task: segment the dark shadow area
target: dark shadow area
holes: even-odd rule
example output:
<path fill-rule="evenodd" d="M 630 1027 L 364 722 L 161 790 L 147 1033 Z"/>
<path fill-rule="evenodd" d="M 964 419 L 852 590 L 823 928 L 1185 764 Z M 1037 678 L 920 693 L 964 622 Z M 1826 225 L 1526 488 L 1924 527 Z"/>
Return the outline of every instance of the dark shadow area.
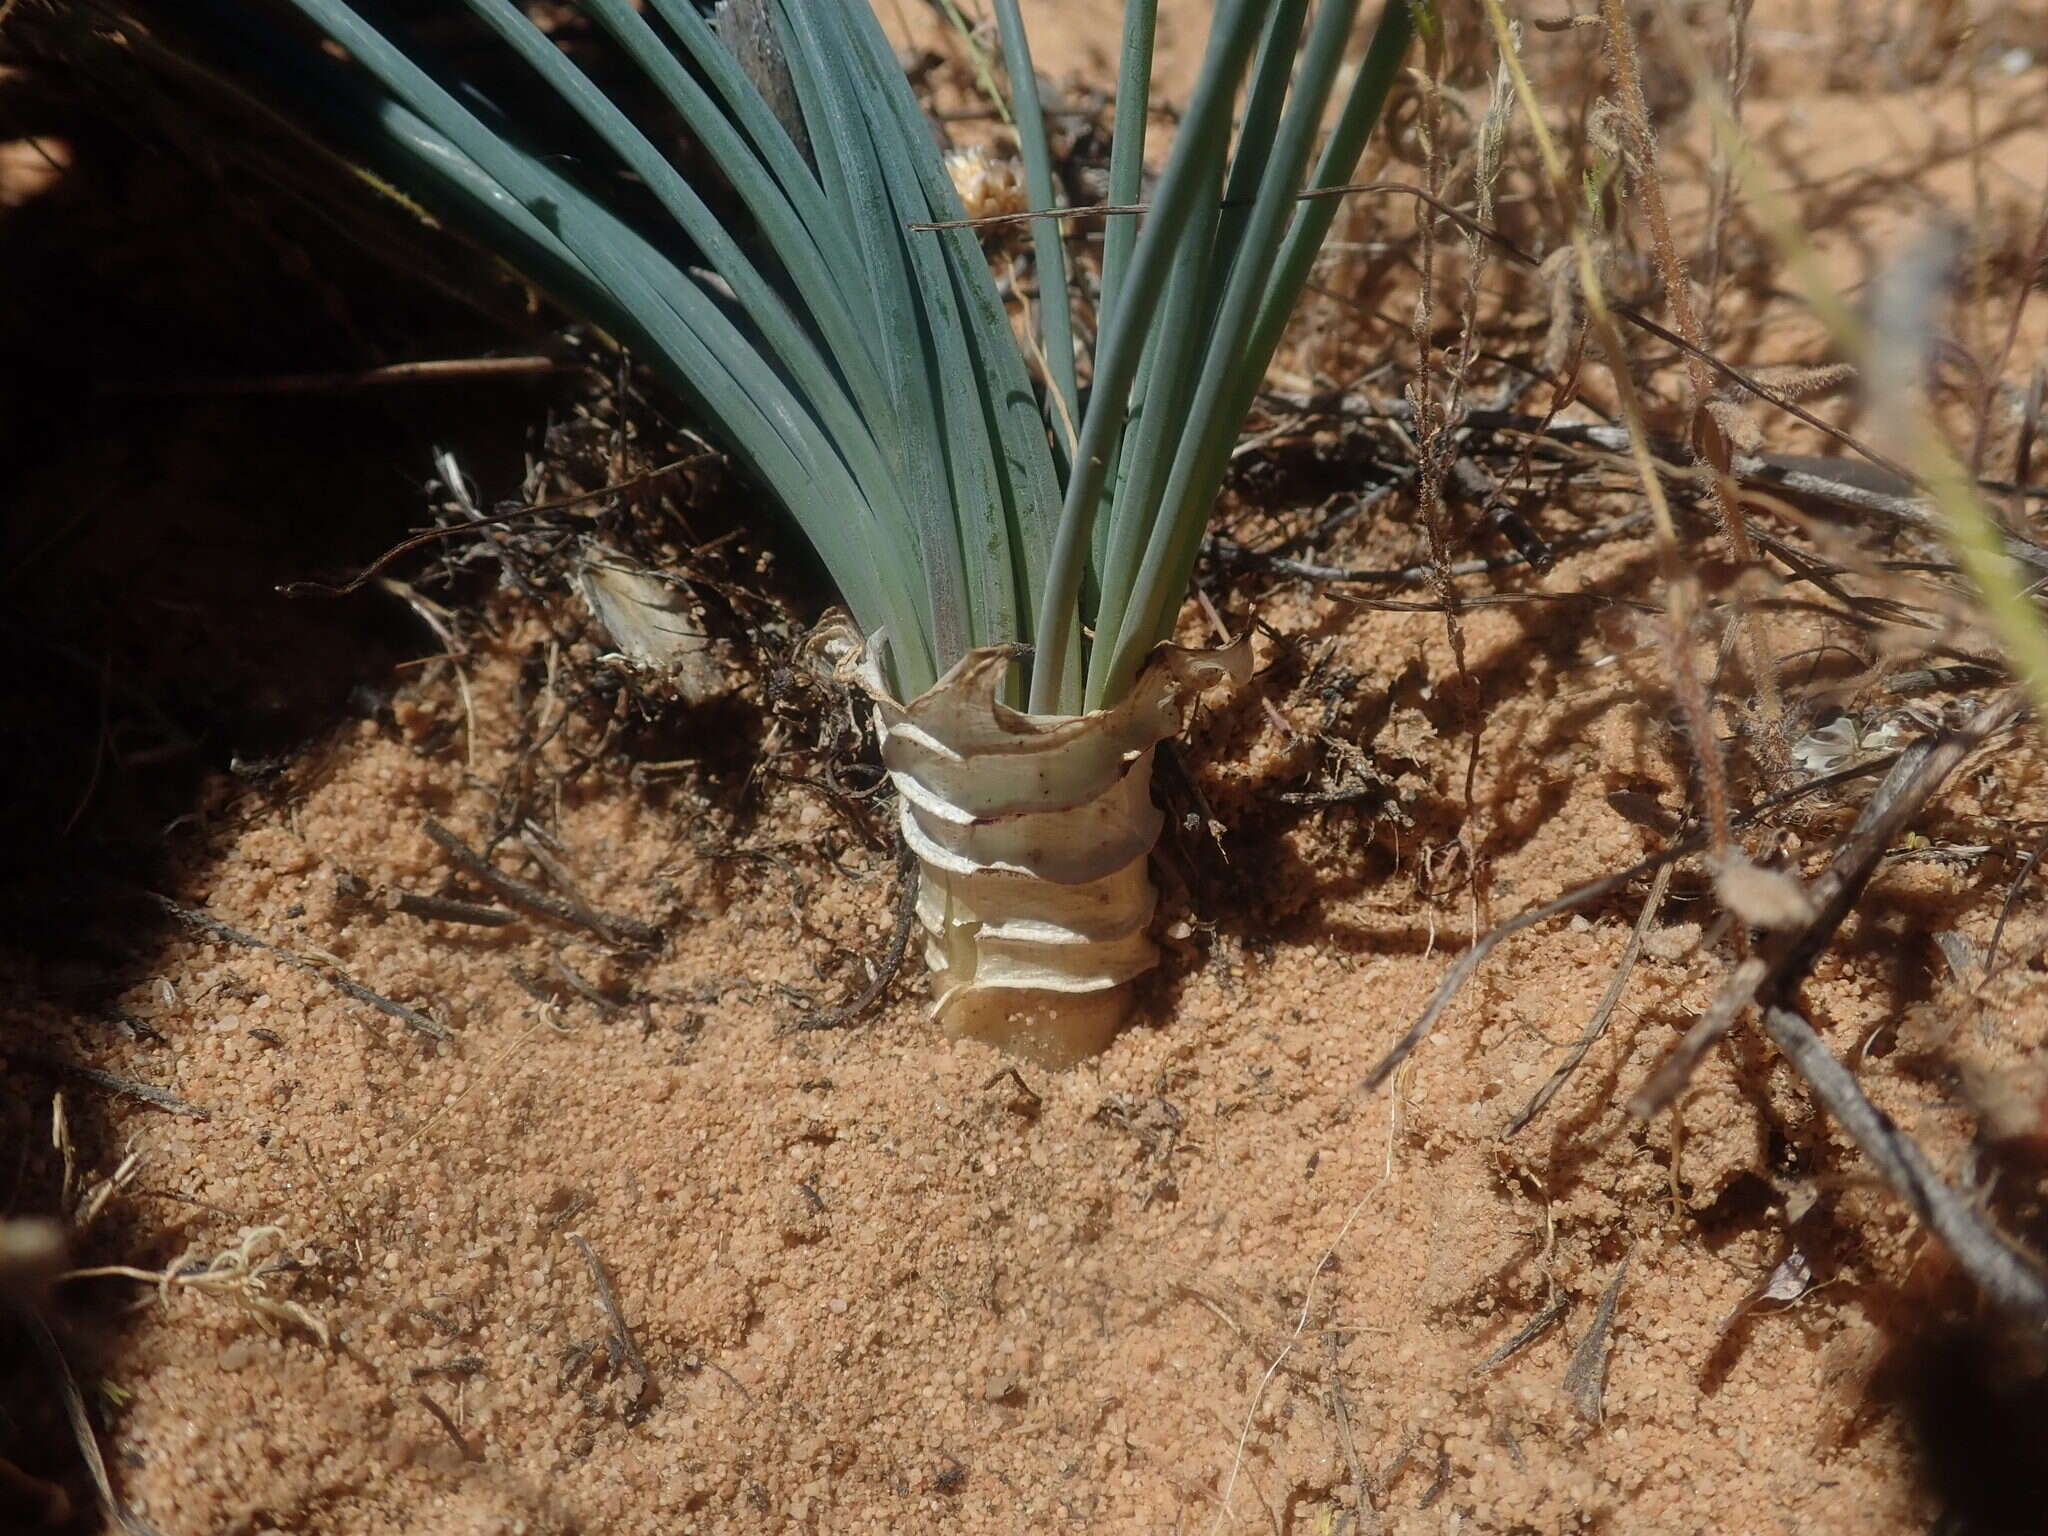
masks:
<path fill-rule="evenodd" d="M 0 1278 L 0 1530 L 101 1530 L 103 1520 L 65 1410 L 56 1356 L 67 1359 L 87 1414 L 104 1434 L 115 1306 L 133 1290 L 74 1285 L 47 1292 L 18 1263 L 19 1218 L 72 1216 L 80 1187 L 52 1146 L 53 1097 L 61 1090 L 70 1155 L 96 1178 L 122 1159 L 105 1085 L 87 1077 L 95 1042 L 140 1039 L 113 1011 L 114 998 L 148 977 L 165 918 L 135 894 L 189 880 L 236 821 L 238 803 L 273 792 L 285 768 L 355 722 L 384 720 L 403 665 L 440 647 L 407 606 L 373 585 L 345 597 L 283 595 L 286 583 L 344 581 L 421 521 L 433 448 L 459 444 L 465 468 L 496 488 L 518 486 L 527 434 L 580 384 L 575 373 L 361 388 L 288 382 L 430 358 L 475 358 L 538 340 L 542 315 L 509 327 L 504 285 L 485 271 L 460 298 L 455 276 L 477 262 L 397 212 L 288 144 L 267 142 L 151 70 L 138 52 L 77 13 L 21 8 L 0 36 L 0 355 L 0 924 L 0 1214 L 8 1240 Z M 119 1220 L 109 1219 L 55 1255 L 64 1264 L 119 1258 Z M 182 1044 L 158 1035 L 147 1050 L 169 1064 Z"/>
<path fill-rule="evenodd" d="M 2048 1379 L 2038 1347 L 2020 1348 L 1982 1324 L 1954 1324 L 1923 1329 L 1902 1340 L 1886 1374 L 1905 1411 L 1928 1484 L 1940 1500 L 1944 1512 L 1933 1529 L 1947 1536 L 2020 1536 L 2041 1531 L 2048 1504 Z"/>
<path fill-rule="evenodd" d="M 39 873 L 114 858 L 134 868 L 211 772 L 251 773 L 343 715 L 375 713 L 375 685 L 396 660 L 432 649 L 432 637 L 374 587 L 342 599 L 282 596 L 283 583 L 345 579 L 416 523 L 433 447 L 459 440 L 468 468 L 500 484 L 515 482 L 523 436 L 559 379 L 286 390 L 292 380 L 433 357 L 481 357 L 517 339 L 492 317 L 448 298 L 449 262 L 409 263 L 426 231 L 371 203 L 349 232 L 273 181 L 271 163 L 233 153 L 233 126 L 157 82 L 134 56 L 102 36 L 76 37 L 55 23 L 10 31 L 25 71 L 0 98 L 0 137 L 11 144 L 12 185 L 0 185 L 0 282 L 18 299 L 0 315 L 7 449 L 0 491 L 0 630 L 9 655 L 0 701 L 11 727 L 0 772 L 8 862 Z M 346 210 L 362 198 L 344 190 L 333 205 Z"/>

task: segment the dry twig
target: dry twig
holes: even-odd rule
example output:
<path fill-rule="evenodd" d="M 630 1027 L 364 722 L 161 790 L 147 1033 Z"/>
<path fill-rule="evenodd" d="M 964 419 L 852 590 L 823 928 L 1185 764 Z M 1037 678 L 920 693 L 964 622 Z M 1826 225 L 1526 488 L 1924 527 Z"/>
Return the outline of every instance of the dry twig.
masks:
<path fill-rule="evenodd" d="M 481 1450 L 468 1441 L 447 1411 L 423 1390 L 415 1393 L 418 1400 L 436 1420 L 454 1443 L 465 1461 L 479 1461 L 483 1459 Z"/>
<path fill-rule="evenodd" d="M 518 915 L 506 909 L 454 898 L 419 894 L 388 887 L 382 894 L 387 905 L 394 911 L 428 920 L 487 927 L 502 927 L 518 921 Z"/>
<path fill-rule="evenodd" d="M 1489 1354 L 1471 1373 L 1475 1377 L 1487 1374 L 1505 1364 L 1532 1344 L 1565 1316 L 1571 1306 L 1571 1296 L 1560 1288 L 1523 1328 Z"/>
<path fill-rule="evenodd" d="M 1604 1036 L 1641 952 L 1644 941 L 1668 893 L 1673 865 L 1665 864 L 1657 872 L 1613 977 L 1594 1015 L 1573 1046 L 1566 1059 L 1509 1124 L 1503 1137 L 1515 1136 L 1540 1114 L 1576 1071 L 1595 1043 Z"/>
<path fill-rule="evenodd" d="M 1775 1002 L 1764 1009 L 1763 1028 L 1893 1190 L 1946 1247 L 1988 1300 L 2036 1329 L 2048 1331 L 2048 1276 L 1987 1221 L 1980 1210 L 1947 1186 L 1917 1144 L 1868 1099 L 1854 1075 L 1832 1054 L 1797 1008 Z"/>
<path fill-rule="evenodd" d="M 628 1424 L 638 1424 L 651 1408 L 654 1391 L 654 1378 L 626 1322 L 604 1267 L 589 1243 L 580 1234 L 570 1233 L 569 1240 L 581 1253 L 590 1272 L 601 1310 L 611 1331 L 608 1351 L 616 1362 L 622 1360 L 628 1368 L 624 1376 L 627 1394 L 623 1417 Z"/>
<path fill-rule="evenodd" d="M 320 977 L 339 991 L 407 1024 L 418 1032 L 443 1043 L 453 1039 L 446 1027 L 418 1010 L 392 1000 L 359 983 L 330 962 L 317 961 L 229 925 L 201 910 L 188 907 L 155 892 L 146 892 L 149 901 L 194 930 L 230 943 L 270 954 L 291 967 Z"/>
<path fill-rule="evenodd" d="M 2011 692 L 1986 705 L 1965 728 L 1916 742 L 1900 753 L 1883 783 L 1872 794 L 1826 869 L 1809 891 L 1814 918 L 1800 927 L 1771 934 L 1755 954 L 1738 966 L 1711 1005 L 1628 1104 L 1633 1113 L 1646 1119 L 1674 1101 L 1703 1057 L 1753 1001 L 1787 1004 L 1856 902 L 1883 854 L 1970 752 L 2017 716 L 2020 697 Z"/>
<path fill-rule="evenodd" d="M 806 1032 L 847 1027 L 859 1020 L 881 1001 L 901 970 L 916 923 L 916 904 L 919 887 L 918 865 L 915 857 L 899 832 L 895 925 L 887 952 L 870 983 L 849 1002 L 819 1011 L 802 1019 L 795 1027 Z"/>
<path fill-rule="evenodd" d="M 156 1085 L 34 1052 L 11 1049 L 5 1051 L 6 1059 L 18 1065 L 76 1080 L 112 1093 L 134 1099 L 176 1114 L 203 1121 L 211 1119 L 211 1111 Z"/>
<path fill-rule="evenodd" d="M 558 895 L 503 872 L 451 830 L 430 817 L 423 823 L 425 832 L 460 868 L 493 890 L 508 903 L 590 931 L 611 943 L 626 941 L 652 947 L 662 943 L 662 929 L 657 925 L 638 918 L 599 911 L 568 892 Z"/>
<path fill-rule="evenodd" d="M 1500 944 L 1512 935 L 1599 899 L 1706 847 L 1708 838 L 1697 833 L 1617 873 L 1595 880 L 1522 912 L 1481 936 L 1450 969 L 1421 1015 L 1377 1063 L 1360 1087 L 1368 1093 L 1381 1087 L 1428 1035 L 1466 982 Z M 1768 797 L 1730 822 L 1737 829 L 1747 826 L 1771 810 L 1888 769 L 1897 761 L 1898 753 L 1823 775 Z"/>

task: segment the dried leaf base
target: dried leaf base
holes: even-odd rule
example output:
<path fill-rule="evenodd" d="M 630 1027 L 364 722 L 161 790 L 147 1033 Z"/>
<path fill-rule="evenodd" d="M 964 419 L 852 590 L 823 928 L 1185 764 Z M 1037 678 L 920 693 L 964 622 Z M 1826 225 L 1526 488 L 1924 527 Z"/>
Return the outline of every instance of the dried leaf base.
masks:
<path fill-rule="evenodd" d="M 1147 862 L 1164 820 L 1150 795 L 1156 745 L 1181 731 L 1189 701 L 1209 682 L 1248 676 L 1250 655 L 1244 642 L 1206 653 L 1162 645 L 1122 702 L 1084 716 L 1035 716 L 1006 707 L 999 690 L 1016 650 L 996 647 L 970 653 L 918 699 L 900 705 L 886 694 L 871 641 L 851 674 L 874 701 L 885 765 L 900 795 L 902 833 L 920 864 L 919 916 L 934 984 L 933 1016 L 953 1036 L 982 1040 L 1043 1066 L 1065 1067 L 1102 1051 L 1132 1012 L 1134 981 L 1158 962 L 1149 931 L 1157 901 Z"/>

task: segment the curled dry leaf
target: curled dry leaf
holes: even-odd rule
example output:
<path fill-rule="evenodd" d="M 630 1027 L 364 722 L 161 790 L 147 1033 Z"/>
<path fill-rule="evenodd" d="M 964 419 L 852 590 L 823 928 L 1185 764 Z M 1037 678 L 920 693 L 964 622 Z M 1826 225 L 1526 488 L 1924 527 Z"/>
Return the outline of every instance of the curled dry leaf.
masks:
<path fill-rule="evenodd" d="M 577 589 L 618 654 L 638 670 L 670 688 L 686 703 L 699 703 L 728 691 L 728 680 L 716 659 L 699 605 L 680 582 L 657 575 L 631 559 L 595 543 L 588 543 L 578 556 L 575 571 Z"/>

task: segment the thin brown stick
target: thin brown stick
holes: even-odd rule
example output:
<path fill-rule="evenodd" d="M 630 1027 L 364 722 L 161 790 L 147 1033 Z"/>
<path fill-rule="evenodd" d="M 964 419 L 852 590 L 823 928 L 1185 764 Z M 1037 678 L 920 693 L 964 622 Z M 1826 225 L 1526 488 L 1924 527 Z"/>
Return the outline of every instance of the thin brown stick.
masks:
<path fill-rule="evenodd" d="M 1628 1109 L 1640 1118 L 1648 1118 L 1675 1101 L 1709 1050 L 1722 1039 L 1752 1002 L 1772 971 L 1772 962 L 1760 955 L 1750 955 L 1737 966 L 1708 1007 L 1640 1089 L 1629 1099 Z"/>
<path fill-rule="evenodd" d="M 1421 1015 L 1370 1071 L 1359 1091 L 1370 1092 L 1382 1086 L 1430 1033 L 1460 989 L 1499 945 L 1516 933 L 1597 900 L 1639 878 L 1700 851 L 1708 844 L 1705 834 L 1694 834 L 1626 869 L 1588 883 L 1526 910 L 1482 935 L 1451 968 Z M 1746 826 L 1774 809 L 1889 769 L 1901 754 L 1893 754 L 1816 778 L 1771 796 L 1731 820 L 1736 829 Z"/>
<path fill-rule="evenodd" d="M 1740 568 L 1753 564 L 1754 556 L 1730 474 L 1731 446 L 1707 413 L 1713 386 L 1706 359 L 1706 337 L 1694 304 L 1691 276 L 1674 240 L 1657 163 L 1657 142 L 1641 83 L 1633 29 L 1624 0 L 1602 0 L 1608 49 L 1641 169 L 1636 179 L 1672 316 L 1688 347 L 1686 357 L 1691 390 L 1692 440 L 1701 447 L 1694 457 L 1706 473 L 1708 491 L 1731 559 Z M 1734 603 L 1734 621 L 1766 720 L 1776 721 L 1782 714 L 1774 661 L 1761 621 L 1738 595 Z"/>
<path fill-rule="evenodd" d="M 1527 1348 L 1564 1317 L 1568 1312 L 1573 1299 L 1567 1291 L 1558 1288 L 1541 1310 L 1513 1336 L 1490 1353 L 1471 1373 L 1474 1377 L 1483 1376 L 1505 1364 Z"/>
<path fill-rule="evenodd" d="M 1013 1083 L 1019 1093 L 1012 1103 L 1020 1103 L 1029 1114 L 1036 1114 L 1043 1104 L 1042 1096 L 1032 1089 L 1015 1066 L 1008 1066 L 997 1071 L 981 1085 L 984 1091 L 1007 1079 Z"/>
<path fill-rule="evenodd" d="M 415 1393 L 416 1398 L 436 1420 L 454 1443 L 465 1461 L 481 1461 L 483 1457 L 480 1449 L 469 1442 L 449 1414 L 430 1396 L 421 1389 Z"/>
<path fill-rule="evenodd" d="M 1717 139 L 1712 158 L 1712 181 L 1704 260 L 1709 336 L 1717 332 L 1715 313 L 1721 278 L 1726 228 L 1733 202 L 1734 164 L 1725 147 Z M 1727 60 L 1724 87 L 1730 119 L 1738 125 L 1749 78 L 1748 24 L 1755 0 L 1733 0 L 1728 9 Z"/>
<path fill-rule="evenodd" d="M 2038 1329 L 2048 1328 L 2048 1276 L 1988 1223 L 1977 1208 L 1956 1193 L 1941 1179 L 1917 1144 L 1867 1098 L 1853 1074 L 1830 1051 L 1798 1010 L 1780 1002 L 1764 1009 L 1763 1028 L 1892 1189 L 1946 1247 L 1988 1300 Z"/>
<path fill-rule="evenodd" d="M 1710 700 L 1693 655 L 1691 627 L 1699 584 L 1682 556 L 1677 528 L 1648 438 L 1648 420 L 1633 376 L 1631 360 L 1615 322 L 1617 312 L 1601 282 L 1596 254 L 1578 213 L 1577 192 L 1520 58 L 1517 40 L 1499 0 L 1483 2 L 1503 62 L 1524 105 L 1530 131 L 1538 149 L 1559 222 L 1571 240 L 1586 320 L 1605 360 L 1622 419 L 1629 433 L 1629 455 L 1652 515 L 1666 614 L 1664 642 L 1673 695 L 1685 720 L 1714 851 L 1718 857 L 1726 850 L 1729 832 L 1729 798 L 1725 770 L 1714 731 Z M 1688 355 L 1701 351 L 1687 343 Z"/>
<path fill-rule="evenodd" d="M 176 1114 L 203 1121 L 211 1120 L 211 1111 L 156 1085 L 35 1052 L 7 1049 L 3 1053 L 8 1060 L 18 1065 L 77 1080 L 111 1093 L 130 1098 Z"/>
<path fill-rule="evenodd" d="M 1364 1466 L 1357 1447 L 1350 1409 L 1341 1381 L 1338 1337 L 1333 1333 L 1327 1336 L 1328 1372 L 1327 1400 L 1337 1427 L 1339 1444 L 1352 1477 L 1354 1528 L 1363 1534 L 1377 1532 L 1381 1526 L 1371 1499 L 1376 1489 Z"/>
<path fill-rule="evenodd" d="M 550 968 L 574 994 L 592 1005 L 603 1016 L 610 1017 L 626 1011 L 624 1005 L 609 998 L 558 955 L 550 958 Z"/>
<path fill-rule="evenodd" d="M 284 595 L 344 596 L 366 584 L 394 560 L 413 549 L 443 539 L 461 536 L 482 528 L 505 525 L 601 499 L 650 484 L 675 471 L 716 456 L 702 451 L 660 465 L 642 473 L 589 491 L 572 493 L 489 516 L 469 518 L 457 523 L 421 530 L 391 546 L 344 584 L 338 586 L 307 580 L 284 583 L 277 590 Z"/>
<path fill-rule="evenodd" d="M 395 888 L 386 888 L 381 894 L 389 909 L 427 920 L 488 927 L 502 927 L 519 921 L 518 914 L 503 908 L 452 898 L 419 894 Z"/>
<path fill-rule="evenodd" d="M 2014 476 L 2009 494 L 2012 523 L 2017 527 L 2026 525 L 2028 486 L 2032 455 L 2039 423 L 2043 413 L 2044 399 L 2048 399 L 2048 361 L 2036 364 L 2021 417 L 2020 427 L 2014 453 Z"/>
<path fill-rule="evenodd" d="M 195 931 L 243 947 L 270 954 L 293 968 L 319 977 L 342 993 L 408 1025 L 414 1030 L 442 1043 L 454 1038 L 445 1027 L 422 1012 L 377 993 L 328 962 L 318 961 L 236 928 L 199 909 L 189 907 L 154 892 L 146 892 L 148 900 Z"/>
<path fill-rule="evenodd" d="M 1913 495 L 1914 482 L 1883 467 L 1857 460 L 1770 452 L 1734 457 L 1730 470 L 1744 483 L 1766 485 L 1847 509 L 1872 512 L 1938 534 L 1946 527 L 1932 499 Z M 1510 432 L 1564 446 L 1588 448 L 1619 457 L 1630 451 L 1625 428 L 1600 423 L 1558 422 L 1525 413 L 1477 408 L 1464 412 L 1459 424 L 1475 433 Z M 1405 421 L 1413 414 L 1406 400 L 1385 400 L 1362 394 L 1304 395 L 1275 390 L 1264 392 L 1263 398 L 1304 415 L 1327 413 Z M 1682 442 L 1653 433 L 1647 440 L 1662 475 L 1671 481 L 1692 481 L 1700 476 Z M 1985 477 L 1977 483 L 1983 492 L 2048 501 L 2048 486 L 2027 485 L 2024 473 L 2017 481 Z M 2009 540 L 2008 551 L 2037 565 L 2045 558 L 2037 547 Z"/>
<path fill-rule="evenodd" d="M 1204 550 L 1218 565 L 1240 567 L 1284 579 L 1340 584 L 1417 586 L 1432 583 L 1437 573 L 1431 564 L 1389 569 L 1335 567 L 1268 553 L 1212 535 Z M 1545 544 L 1545 552 L 1551 555 L 1590 548 L 1639 531 L 1647 521 L 1647 513 L 1631 513 L 1577 535 L 1565 536 Z M 1519 550 L 1511 554 L 1484 557 L 1452 564 L 1449 569 L 1450 576 L 1461 577 L 1491 573 L 1534 564 L 1530 554 Z M 1468 595 L 1460 600 L 1470 607 L 1476 601 Z"/>
<path fill-rule="evenodd" d="M 1983 958 L 1978 983 L 1979 987 L 1997 973 L 1999 952 L 2007 924 L 2023 886 L 2048 849 L 2048 837 L 2036 842 L 2008 887 Z"/>
<path fill-rule="evenodd" d="M 628 1423 L 639 1423 L 651 1406 L 654 1378 L 627 1324 L 603 1265 L 588 1242 L 580 1234 L 570 1233 L 569 1240 L 582 1255 L 590 1272 L 599 1303 L 619 1352 L 631 1371 L 625 1417 Z"/>
<path fill-rule="evenodd" d="M 1668 892 L 1673 866 L 1668 863 L 1659 869 L 1606 991 L 1590 1022 L 1578 1037 L 1566 1059 L 1503 1131 L 1504 1138 L 1516 1135 L 1538 1117 L 1571 1078 L 1593 1046 L 1604 1036 L 1640 955 L 1644 941 Z"/>
<path fill-rule="evenodd" d="M 1997 359 L 1986 372 L 1978 422 L 1969 462 L 1970 474 L 1980 475 L 1994 417 L 1998 391 L 2016 345 L 2028 299 L 2036 285 L 2032 275 L 2040 272 L 2048 261 L 2048 191 L 2044 191 L 2038 227 L 2033 244 L 2022 271 L 2027 275 L 2018 285 Z"/>
<path fill-rule="evenodd" d="M 1633 30 L 1624 0 L 1601 0 L 1608 51 L 1641 171 L 1634 181 L 1642 200 L 1664 289 L 1677 329 L 1691 345 L 1686 360 L 1694 397 L 1692 403 L 1695 415 L 1704 408 L 1711 390 L 1701 325 L 1693 300 L 1690 274 L 1674 240 L 1657 163 L 1657 142 L 1641 83 Z M 1732 504 L 1717 490 L 1714 497 L 1731 557 L 1746 565 L 1750 559 L 1745 532 Z"/>
<path fill-rule="evenodd" d="M 515 838 L 520 847 L 538 864 L 559 893 L 577 910 L 601 919 L 606 928 L 622 933 L 643 944 L 658 945 L 662 937 L 660 927 L 632 918 L 606 913 L 597 908 L 582 894 L 575 876 L 566 863 L 547 847 L 538 828 L 528 821 L 528 830 Z M 544 739 L 551 739 L 568 717 L 566 710 Z"/>
<path fill-rule="evenodd" d="M 880 1002 L 901 971 L 916 923 L 916 905 L 920 882 L 917 859 L 899 833 L 894 926 L 889 947 L 872 980 L 851 1001 L 808 1015 L 794 1027 L 802 1031 L 818 1031 L 848 1027 L 863 1017 Z"/>
<path fill-rule="evenodd" d="M 661 944 L 662 928 L 642 919 L 600 911 L 571 896 L 549 892 L 502 871 L 452 831 L 430 817 L 423 823 L 426 834 L 463 870 L 493 890 L 508 903 L 573 926 L 584 928 L 613 944 L 625 940 L 651 947 Z"/>
<path fill-rule="evenodd" d="M 1884 853 L 1970 753 L 2019 714 L 2020 697 L 2008 692 L 1984 707 L 1964 728 L 1913 743 L 1899 754 L 1882 784 L 1872 793 L 1827 868 L 1809 889 L 1815 916 L 1799 929 L 1770 935 L 1756 953 L 1738 966 L 1705 1012 L 1627 1104 L 1632 1114 L 1648 1120 L 1675 1100 L 1702 1059 L 1754 1001 L 1769 1005 L 1788 1001 L 1852 909 Z"/>

